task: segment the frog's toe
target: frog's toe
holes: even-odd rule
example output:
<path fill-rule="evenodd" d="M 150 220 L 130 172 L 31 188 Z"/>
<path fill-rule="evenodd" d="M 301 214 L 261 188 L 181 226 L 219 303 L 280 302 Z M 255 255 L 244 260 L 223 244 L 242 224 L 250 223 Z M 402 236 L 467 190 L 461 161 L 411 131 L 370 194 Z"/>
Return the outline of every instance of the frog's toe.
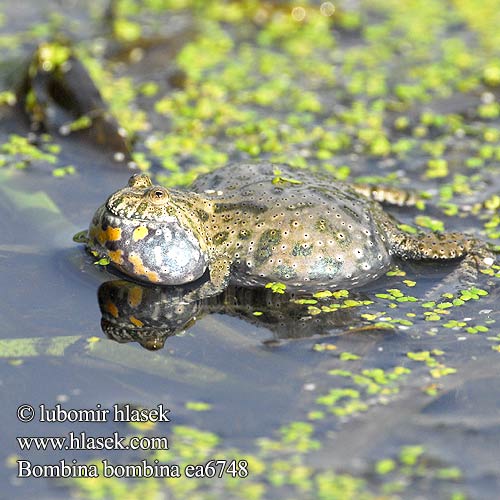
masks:
<path fill-rule="evenodd" d="M 495 262 L 495 258 L 492 256 L 481 257 L 480 267 L 481 266 L 491 267 Z"/>
<path fill-rule="evenodd" d="M 73 241 L 77 243 L 81 243 L 86 244 L 88 241 L 88 231 L 86 230 L 82 230 L 74 235 L 73 237 Z"/>
<path fill-rule="evenodd" d="M 496 261 L 496 255 L 487 243 L 475 239 L 474 244 L 469 252 L 470 257 L 474 260 L 478 269 L 482 269 L 491 267 Z"/>

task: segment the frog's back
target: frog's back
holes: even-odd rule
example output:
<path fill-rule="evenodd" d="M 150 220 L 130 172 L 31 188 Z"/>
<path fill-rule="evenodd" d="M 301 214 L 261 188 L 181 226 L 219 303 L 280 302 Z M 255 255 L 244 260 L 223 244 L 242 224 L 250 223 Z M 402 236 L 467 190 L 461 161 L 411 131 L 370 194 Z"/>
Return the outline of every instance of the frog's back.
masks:
<path fill-rule="evenodd" d="M 262 163 L 230 165 L 199 178 L 193 186 L 193 190 L 207 195 L 216 201 L 216 216 L 209 222 L 216 244 L 224 245 L 234 253 L 233 279 L 243 285 L 256 285 L 271 281 L 282 281 L 292 288 L 305 289 L 318 286 L 343 287 L 360 285 L 375 279 L 387 270 L 391 260 L 382 223 L 387 218 L 378 205 L 355 192 L 346 184 L 333 182 L 287 166 Z"/>

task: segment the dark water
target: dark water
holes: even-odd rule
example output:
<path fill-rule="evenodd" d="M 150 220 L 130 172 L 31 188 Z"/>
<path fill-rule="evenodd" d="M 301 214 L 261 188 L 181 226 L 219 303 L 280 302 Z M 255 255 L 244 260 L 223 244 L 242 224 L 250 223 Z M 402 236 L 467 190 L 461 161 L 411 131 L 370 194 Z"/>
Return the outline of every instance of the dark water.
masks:
<path fill-rule="evenodd" d="M 124 423 L 21 423 L 15 416 L 20 404 L 53 406 L 60 402 L 65 408 L 88 409 L 128 403 L 138 407 L 153 408 L 162 403 L 170 409 L 172 424 L 192 426 L 218 434 L 227 446 L 253 453 L 257 437 L 276 437 L 279 427 L 295 421 L 306 421 L 309 411 L 329 409 L 316 403 L 316 398 L 338 387 L 356 387 L 367 410 L 344 417 L 330 414 L 315 423 L 315 438 L 322 443 L 321 449 L 308 454 L 305 462 L 316 471 L 335 470 L 365 477 L 375 490 L 383 479 L 367 472 L 380 458 L 397 456 L 403 445 L 423 445 L 428 456 L 427 471 L 453 465 L 462 470 L 462 479 L 441 482 L 429 479 L 429 473 L 410 477 L 403 498 L 448 498 L 455 490 L 477 499 L 497 498 L 500 490 L 500 376 L 499 353 L 491 347 L 499 343 L 490 339 L 500 334 L 499 283 L 480 276 L 477 287 L 488 291 L 488 295 L 453 308 L 449 318 L 472 325 L 488 325 L 489 331 L 474 333 L 443 327 L 445 321 L 424 321 L 425 299 L 457 266 L 400 263 L 407 276 L 384 278 L 363 292 L 374 303 L 361 310 L 365 313 L 385 312 L 380 318 L 412 319 L 413 325 L 396 324 L 394 332 L 378 330 L 349 333 L 346 327 L 335 325 L 327 336 L 318 336 L 319 331 L 311 327 L 310 338 L 291 340 L 277 338 L 271 329 L 222 312 L 203 316 L 183 334 L 167 338 L 164 350 L 149 352 L 136 343 L 119 344 L 103 336 L 96 293 L 100 284 L 116 277 L 96 267 L 79 245 L 72 243 L 72 235 L 87 226 L 96 207 L 114 190 L 126 183 L 131 170 L 110 161 L 109 155 L 75 138 L 60 138 L 60 165 L 75 164 L 78 174 L 55 180 L 48 169 L 29 167 L 24 170 L 0 169 L 0 258 L 2 299 L 0 305 L 0 372 L 2 436 L 0 478 L 2 498 L 68 498 L 73 490 L 57 487 L 54 480 L 16 478 L 17 469 L 10 464 L 18 457 L 40 464 L 75 459 L 80 463 L 105 456 L 122 463 L 125 455 L 119 452 L 20 451 L 15 436 L 62 436 L 71 431 L 107 436 L 115 432 L 131 432 Z M 344 369 L 360 375 L 364 369 L 380 369 L 388 373 L 398 366 L 412 369 L 411 374 L 397 382 L 397 394 L 368 393 L 343 378 L 329 375 L 328 370 Z M 0 123 L 0 143 L 13 133 L 27 134 L 27 124 L 17 109 L 6 111 Z M 409 359 L 407 352 L 443 351 L 433 356 L 441 363 L 457 371 L 434 379 L 424 361 Z M 399 303 L 397 308 L 387 308 L 388 301 L 374 295 L 396 287 L 420 301 Z M 453 219 L 448 230 L 477 229 L 478 221 L 472 217 L 465 220 Z M 195 412 L 185 406 L 194 400 L 212 404 L 211 411 Z M 357 174 L 374 174 L 373 165 L 359 159 Z M 437 291 L 457 294 L 462 285 L 453 280 Z M 312 348 L 317 343 L 335 343 L 336 350 L 320 352 Z M 415 213 L 404 209 L 394 213 L 402 220 L 410 223 Z M 338 359 L 341 352 L 355 353 L 361 358 L 350 362 Z M 403 278 L 417 281 L 417 287 L 404 287 Z M 424 389 L 436 383 L 436 395 L 425 394 Z M 168 435 L 171 424 L 160 424 L 158 429 Z M 498 176 L 490 191 L 499 192 Z"/>

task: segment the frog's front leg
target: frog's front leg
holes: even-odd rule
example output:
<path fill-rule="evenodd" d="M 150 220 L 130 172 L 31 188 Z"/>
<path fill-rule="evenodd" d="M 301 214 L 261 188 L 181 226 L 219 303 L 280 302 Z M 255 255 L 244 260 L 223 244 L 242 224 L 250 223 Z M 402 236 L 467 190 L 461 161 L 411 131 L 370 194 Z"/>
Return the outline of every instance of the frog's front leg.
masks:
<path fill-rule="evenodd" d="M 414 206 L 419 198 L 416 193 L 409 190 L 406 190 L 389 186 L 378 186 L 366 184 L 353 184 L 352 187 L 356 192 L 361 194 L 372 200 L 389 205 L 402 206 Z"/>
<path fill-rule="evenodd" d="M 204 299 L 222 293 L 227 288 L 229 281 L 232 262 L 227 256 L 220 256 L 212 261 L 209 265 L 209 271 L 210 279 L 191 292 L 186 295 L 186 299 L 190 301 Z"/>

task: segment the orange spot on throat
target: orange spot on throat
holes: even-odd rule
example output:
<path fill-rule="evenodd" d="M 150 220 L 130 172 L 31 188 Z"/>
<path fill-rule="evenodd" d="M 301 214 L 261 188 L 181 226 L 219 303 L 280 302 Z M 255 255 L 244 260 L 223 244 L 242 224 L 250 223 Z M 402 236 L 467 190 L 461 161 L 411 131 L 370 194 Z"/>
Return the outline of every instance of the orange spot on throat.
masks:
<path fill-rule="evenodd" d="M 138 226 L 135 230 L 134 228 L 133 234 L 132 236 L 134 241 L 137 241 L 142 239 L 146 237 L 148 233 L 148 228 L 144 226 Z"/>
<path fill-rule="evenodd" d="M 121 237 L 121 229 L 119 228 L 114 228 L 110 226 L 108 226 L 106 230 L 108 241 L 119 241 Z"/>
<path fill-rule="evenodd" d="M 131 252 L 128 258 L 129 262 L 133 265 L 133 269 L 134 273 L 138 275 L 147 277 L 148 280 L 152 282 L 159 282 L 159 276 L 154 272 L 150 270 L 145 267 L 141 258 L 137 253 Z"/>
<path fill-rule="evenodd" d="M 121 238 L 121 228 L 115 228 L 108 226 L 105 231 L 101 228 L 95 230 L 90 232 L 95 234 L 96 238 L 101 245 L 104 245 L 108 241 L 119 241 Z"/>
<path fill-rule="evenodd" d="M 122 264 L 123 262 L 123 251 L 121 250 L 116 250 L 114 251 L 108 251 L 108 255 L 111 261 L 116 264 Z"/>

